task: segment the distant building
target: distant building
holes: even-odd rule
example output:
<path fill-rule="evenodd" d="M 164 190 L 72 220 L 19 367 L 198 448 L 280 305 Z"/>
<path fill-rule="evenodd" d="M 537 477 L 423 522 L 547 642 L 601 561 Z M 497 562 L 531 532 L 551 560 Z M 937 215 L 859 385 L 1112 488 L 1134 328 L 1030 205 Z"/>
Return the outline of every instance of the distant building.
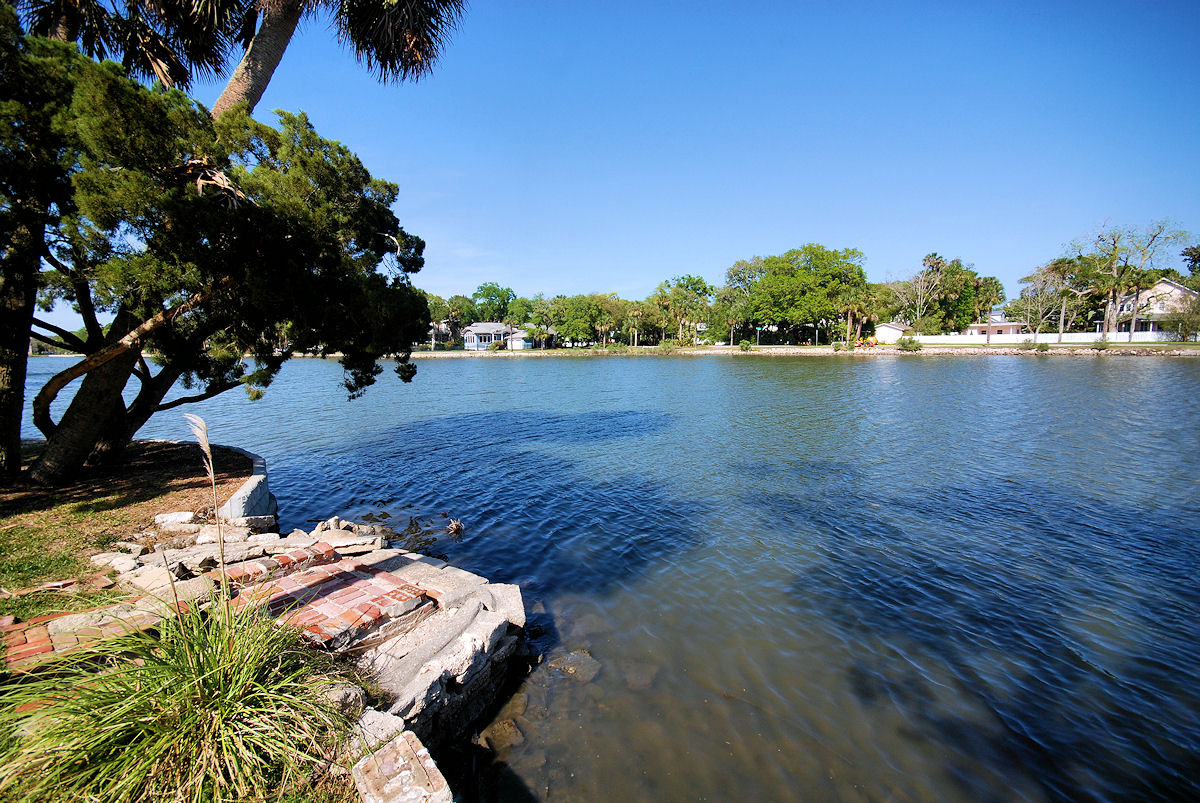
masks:
<path fill-rule="evenodd" d="M 1028 333 L 1027 323 L 1008 321 L 1003 310 L 995 310 L 990 313 L 987 322 L 981 322 L 970 324 L 962 334 L 969 335 L 1016 335 Z"/>
<path fill-rule="evenodd" d="M 884 344 L 894 344 L 902 337 L 904 332 L 910 328 L 907 324 L 900 322 L 887 322 L 875 324 L 875 336 L 878 342 Z"/>
<path fill-rule="evenodd" d="M 1136 332 L 1155 332 L 1161 330 L 1161 319 L 1165 316 L 1181 310 L 1200 294 L 1181 284 L 1169 279 L 1161 279 L 1151 287 L 1122 297 L 1118 302 L 1118 331 L 1129 332 L 1136 311 Z"/>
<path fill-rule="evenodd" d="M 506 349 L 517 350 L 532 349 L 537 345 L 529 332 L 536 327 L 531 323 L 527 323 L 517 328 L 504 323 L 481 322 L 472 324 L 462 330 L 465 350 L 474 351 L 486 350 L 494 343 L 504 343 Z M 556 331 L 548 328 L 549 336 L 547 345 L 552 345 Z"/>

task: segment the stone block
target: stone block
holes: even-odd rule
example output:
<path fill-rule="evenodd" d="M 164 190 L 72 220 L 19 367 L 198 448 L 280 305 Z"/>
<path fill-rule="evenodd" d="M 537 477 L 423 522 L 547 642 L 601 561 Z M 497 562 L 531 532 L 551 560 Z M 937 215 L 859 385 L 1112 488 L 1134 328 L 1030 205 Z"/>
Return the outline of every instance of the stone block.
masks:
<path fill-rule="evenodd" d="M 425 748 L 412 732 L 404 732 L 372 754 L 362 759 L 353 766 L 353 777 L 363 803 L 452 803 L 453 798 L 446 780 Z"/>
<path fill-rule="evenodd" d="M 157 514 L 154 518 L 155 525 L 160 528 L 169 525 L 185 525 L 194 523 L 196 516 L 195 512 L 185 511 Z"/>
<path fill-rule="evenodd" d="M 247 541 L 252 532 L 248 528 L 229 525 L 223 525 L 219 527 L 215 525 L 204 525 L 197 536 L 195 544 L 199 545 L 216 543 L 219 532 L 225 543 L 243 543 Z"/>
<path fill-rule="evenodd" d="M 490 597 L 490 601 L 485 599 L 485 608 L 502 614 L 510 623 L 519 628 L 524 628 L 526 617 L 520 587 L 513 584 L 502 584 L 495 583 L 487 585 L 485 589 Z"/>
<path fill-rule="evenodd" d="M 204 575 L 190 579 L 175 581 L 173 593 L 169 582 L 154 589 L 147 589 L 148 594 L 167 604 L 173 603 L 177 599 L 181 602 L 204 602 L 212 597 L 216 587 L 214 581 Z"/>
<path fill-rule="evenodd" d="M 347 683 L 335 683 L 322 693 L 346 716 L 353 719 L 357 719 L 364 713 L 366 698 L 365 691 L 358 686 Z"/>
<path fill-rule="evenodd" d="M 139 557 L 151 551 L 147 546 L 141 543 L 126 541 L 120 541 L 113 545 L 121 551 L 129 554 L 135 557 Z"/>
<path fill-rule="evenodd" d="M 196 523 L 165 523 L 157 526 L 158 531 L 165 534 L 180 535 L 194 534 L 199 533 L 201 529 L 201 525 Z"/>
<path fill-rule="evenodd" d="M 264 515 L 260 516 L 245 516 L 234 518 L 228 522 L 233 526 L 247 528 L 257 533 L 269 532 L 275 528 L 277 520 L 275 516 L 271 515 Z"/>
<path fill-rule="evenodd" d="M 350 743 L 351 755 L 372 751 L 393 739 L 405 730 L 405 723 L 402 717 L 389 713 L 367 708 L 362 712 L 354 726 Z"/>

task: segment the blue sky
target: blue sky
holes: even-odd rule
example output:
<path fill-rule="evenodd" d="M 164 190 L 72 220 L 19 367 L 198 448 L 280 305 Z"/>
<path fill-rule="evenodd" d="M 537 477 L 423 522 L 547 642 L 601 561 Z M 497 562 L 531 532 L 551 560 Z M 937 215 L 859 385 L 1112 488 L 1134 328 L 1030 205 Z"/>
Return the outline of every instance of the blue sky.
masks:
<path fill-rule="evenodd" d="M 306 110 L 319 132 L 356 150 L 373 173 L 401 185 L 396 212 L 406 229 L 427 240 L 426 268 L 414 278 L 418 286 L 444 296 L 496 280 L 522 295 L 613 291 L 637 299 L 671 276 L 692 272 L 718 284 L 733 261 L 813 243 L 862 249 L 869 280 L 910 277 L 928 251 L 962 259 L 1017 293 L 1019 278 L 1103 224 L 1142 224 L 1165 217 L 1200 233 L 1200 2 L 887 3 L 791 2 L 486 2 L 475 0 L 432 76 L 416 83 L 381 85 L 338 45 L 325 19 L 309 19 L 289 48 L 255 116 L 270 121 L 272 109 Z M 196 86 L 196 98 L 211 104 L 220 86 Z"/>

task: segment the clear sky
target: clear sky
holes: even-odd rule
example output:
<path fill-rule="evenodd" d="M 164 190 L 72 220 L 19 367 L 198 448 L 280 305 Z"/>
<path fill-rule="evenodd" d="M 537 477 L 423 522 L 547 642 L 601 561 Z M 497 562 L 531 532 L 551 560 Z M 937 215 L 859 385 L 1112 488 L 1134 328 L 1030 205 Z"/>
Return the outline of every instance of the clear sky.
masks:
<path fill-rule="evenodd" d="M 376 175 L 400 184 L 395 210 L 405 228 L 427 240 L 426 263 L 415 284 L 445 297 L 494 280 L 523 295 L 614 291 L 627 298 L 645 298 L 661 280 L 689 272 L 719 284 L 734 260 L 783 252 L 809 242 L 863 250 L 870 281 L 910 277 L 931 250 L 1002 279 L 1011 298 L 1027 274 L 1103 224 L 1142 224 L 1165 217 L 1200 235 L 1200 1 L 1183 2 L 835 2 L 682 1 L 576 2 L 474 0 L 432 76 L 414 84 L 381 85 L 338 44 L 325 18 L 311 18 L 291 45 L 255 115 L 267 121 L 273 109 L 306 110 L 320 134 L 347 143 Z M 193 94 L 210 105 L 221 87 L 200 85 Z"/>

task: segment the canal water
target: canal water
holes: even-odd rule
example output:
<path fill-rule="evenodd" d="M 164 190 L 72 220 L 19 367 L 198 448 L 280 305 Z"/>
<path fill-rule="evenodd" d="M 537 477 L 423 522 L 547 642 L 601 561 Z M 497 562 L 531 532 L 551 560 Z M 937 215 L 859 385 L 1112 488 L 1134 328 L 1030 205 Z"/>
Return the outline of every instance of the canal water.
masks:
<path fill-rule="evenodd" d="M 231 394 L 192 407 L 206 418 L 214 442 L 241 445 L 266 456 L 285 529 L 334 515 L 387 522 L 416 546 L 470 570 L 524 588 L 532 633 L 547 655 L 504 713 L 518 726 L 502 753 L 506 797 L 556 801 L 621 800 L 1200 800 L 1200 359 L 1018 357 L 636 358 L 423 360 L 411 386 L 386 373 L 363 399 L 347 402 L 335 361 L 293 360 L 259 403 Z M 180 411 L 148 424 L 144 437 L 189 438 Z M 467 532 L 457 542 L 442 534 L 444 515 L 463 520 Z M 35 381 L 64 363 L 33 360 Z M 577 672 L 553 666 L 566 656 Z"/>

